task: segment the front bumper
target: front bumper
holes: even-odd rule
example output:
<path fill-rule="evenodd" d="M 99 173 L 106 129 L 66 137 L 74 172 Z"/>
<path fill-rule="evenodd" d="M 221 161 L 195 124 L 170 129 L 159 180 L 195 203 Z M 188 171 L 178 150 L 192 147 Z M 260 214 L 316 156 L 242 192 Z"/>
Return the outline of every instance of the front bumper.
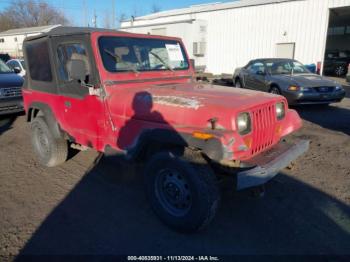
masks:
<path fill-rule="evenodd" d="M 239 172 L 237 175 L 237 190 L 241 190 L 247 188 L 259 186 L 264 184 L 270 180 L 279 173 L 279 171 L 283 169 L 289 165 L 293 161 L 307 151 L 309 147 L 309 140 L 300 140 L 300 141 L 292 145 L 282 142 L 266 152 L 262 154 L 251 160 L 248 164 L 255 165 L 255 167 L 251 169 Z"/>
<path fill-rule="evenodd" d="M 23 101 L 22 97 L 14 97 L 12 98 L 0 99 L 0 115 L 10 114 L 15 113 L 23 112 L 24 110 L 23 105 Z"/>
<path fill-rule="evenodd" d="M 336 91 L 327 93 L 309 92 L 311 93 L 303 92 L 284 92 L 283 95 L 287 98 L 289 105 L 318 104 L 326 104 L 339 102 L 344 98 L 346 94 L 345 90 L 341 90 L 343 91 Z"/>

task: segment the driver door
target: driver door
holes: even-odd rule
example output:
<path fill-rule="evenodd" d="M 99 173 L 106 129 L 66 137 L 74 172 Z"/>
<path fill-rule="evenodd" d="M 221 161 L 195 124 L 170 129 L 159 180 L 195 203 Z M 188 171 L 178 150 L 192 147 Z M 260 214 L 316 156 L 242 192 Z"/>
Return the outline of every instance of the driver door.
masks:
<path fill-rule="evenodd" d="M 62 128 L 80 144 L 96 148 L 102 138 L 105 120 L 104 105 L 102 99 L 93 95 L 89 95 L 89 91 L 87 87 L 82 85 L 79 81 L 71 79 L 67 66 L 68 62 L 73 59 L 85 61 L 86 69 L 86 76 L 85 83 L 97 87 L 97 77 L 92 66 L 92 54 L 89 49 L 89 45 L 84 41 L 84 37 L 71 37 L 68 42 L 63 42 L 57 43 L 54 47 L 56 51 L 57 75 L 59 84 L 58 89 L 60 94 L 61 106 L 64 116 L 63 115 L 64 122 Z"/>
<path fill-rule="evenodd" d="M 252 89 L 262 91 L 266 91 L 265 88 L 266 68 L 264 63 L 260 61 L 257 61 L 248 66 L 248 73 L 246 83 L 246 87 Z"/>

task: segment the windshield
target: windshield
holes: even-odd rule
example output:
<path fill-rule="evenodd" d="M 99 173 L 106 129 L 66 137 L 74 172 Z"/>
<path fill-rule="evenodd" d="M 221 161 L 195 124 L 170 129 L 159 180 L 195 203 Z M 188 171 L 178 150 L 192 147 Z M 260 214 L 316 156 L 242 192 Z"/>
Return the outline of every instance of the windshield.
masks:
<path fill-rule="evenodd" d="M 185 70 L 189 68 L 189 64 L 184 50 L 178 41 L 157 39 L 148 39 L 125 37 L 101 37 L 99 40 L 99 47 L 104 66 L 109 72 L 127 72 L 132 71 L 136 72 L 143 71 L 153 71 L 176 70 Z"/>
<path fill-rule="evenodd" d="M 0 58 L 0 73 L 11 73 L 13 72 Z"/>
<path fill-rule="evenodd" d="M 310 73 L 310 72 L 304 65 L 299 62 L 291 60 L 281 60 L 277 61 L 267 62 L 266 65 L 269 73 L 273 75 L 288 74 L 297 74 Z"/>
<path fill-rule="evenodd" d="M 24 60 L 20 60 L 20 62 L 24 70 L 26 69 L 26 66 Z"/>

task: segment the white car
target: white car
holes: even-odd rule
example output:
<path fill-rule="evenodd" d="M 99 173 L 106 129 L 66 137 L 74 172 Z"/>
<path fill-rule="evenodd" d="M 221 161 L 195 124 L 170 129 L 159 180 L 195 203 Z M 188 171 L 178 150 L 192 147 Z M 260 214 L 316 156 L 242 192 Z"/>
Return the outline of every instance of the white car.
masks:
<path fill-rule="evenodd" d="M 11 59 L 6 62 L 7 66 L 11 68 L 17 74 L 22 77 L 24 77 L 26 73 L 26 69 L 25 64 L 23 59 Z"/>

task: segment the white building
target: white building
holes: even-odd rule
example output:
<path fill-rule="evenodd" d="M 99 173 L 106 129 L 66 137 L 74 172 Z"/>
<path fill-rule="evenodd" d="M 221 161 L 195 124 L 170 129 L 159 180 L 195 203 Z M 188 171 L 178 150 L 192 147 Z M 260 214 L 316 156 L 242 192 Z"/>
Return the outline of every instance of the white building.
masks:
<path fill-rule="evenodd" d="M 23 57 L 22 47 L 24 39 L 29 36 L 37 35 L 38 34 L 49 31 L 54 28 L 59 26 L 61 25 L 51 25 L 47 26 L 33 27 L 25 28 L 13 29 L 5 31 L 0 33 L 0 53 L 4 54 L 7 53 L 12 57 Z"/>
<path fill-rule="evenodd" d="M 350 50 L 350 0 L 242 0 L 225 3 L 217 3 L 193 6 L 186 8 L 156 13 L 132 19 L 121 23 L 121 30 L 138 33 L 146 33 L 182 37 L 190 57 L 195 59 L 196 65 L 205 67 L 205 71 L 217 74 L 227 73 L 231 75 L 236 67 L 245 65 L 250 59 L 272 57 L 289 57 L 294 58 L 306 64 L 323 62 L 326 50 Z"/>

